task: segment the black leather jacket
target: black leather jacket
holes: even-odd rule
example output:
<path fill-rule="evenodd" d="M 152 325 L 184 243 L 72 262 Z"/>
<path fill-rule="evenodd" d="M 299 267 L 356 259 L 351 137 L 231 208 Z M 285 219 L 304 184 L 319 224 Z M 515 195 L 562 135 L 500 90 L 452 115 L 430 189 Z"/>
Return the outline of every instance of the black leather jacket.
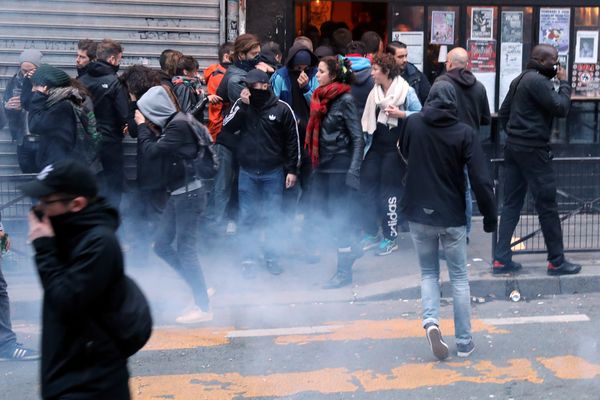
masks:
<path fill-rule="evenodd" d="M 359 114 L 355 103 L 353 97 L 350 93 L 346 93 L 333 101 L 330 106 L 329 110 L 321 123 L 321 127 L 319 139 L 319 158 L 320 160 L 318 170 L 322 172 L 345 172 L 357 176 L 360 174 L 360 169 L 363 157 L 364 145 L 364 141 Z"/>

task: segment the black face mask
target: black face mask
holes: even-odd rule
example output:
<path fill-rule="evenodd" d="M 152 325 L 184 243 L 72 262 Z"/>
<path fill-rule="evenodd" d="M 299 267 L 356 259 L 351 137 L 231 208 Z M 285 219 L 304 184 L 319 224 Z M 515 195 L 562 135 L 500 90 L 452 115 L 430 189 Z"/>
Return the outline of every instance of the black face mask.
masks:
<path fill-rule="evenodd" d="M 545 76 L 549 79 L 551 79 L 555 77 L 557 73 L 558 69 L 558 65 L 553 65 L 549 67 L 542 64 L 536 60 L 530 60 L 527 65 L 527 68 L 534 69 L 538 71 L 541 74 Z"/>
<path fill-rule="evenodd" d="M 250 103 L 253 107 L 258 108 L 262 108 L 267 102 L 270 99 L 271 95 L 270 91 L 268 89 L 266 90 L 250 88 L 249 89 L 251 95 L 250 98 Z"/>
<path fill-rule="evenodd" d="M 244 70 L 249 71 L 255 68 L 256 66 L 260 61 L 260 55 L 258 55 L 252 59 L 244 60 L 237 61 L 236 64 L 238 67 Z"/>
<path fill-rule="evenodd" d="M 113 65 L 111 64 L 112 67 L 115 73 L 117 73 L 119 71 L 120 67 L 120 65 Z"/>

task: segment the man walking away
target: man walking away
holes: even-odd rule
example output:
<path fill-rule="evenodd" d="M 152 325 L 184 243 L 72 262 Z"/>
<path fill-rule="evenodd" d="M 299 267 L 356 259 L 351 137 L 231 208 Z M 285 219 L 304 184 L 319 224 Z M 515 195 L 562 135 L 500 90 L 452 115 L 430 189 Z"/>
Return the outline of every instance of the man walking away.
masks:
<path fill-rule="evenodd" d="M 124 187 L 124 162 L 123 145 L 124 129 L 129 113 L 129 105 L 127 91 L 116 75 L 123 53 L 123 49 L 119 43 L 108 38 L 98 44 L 97 51 L 97 61 L 90 63 L 86 74 L 80 78 L 80 82 L 84 84 L 92 94 L 98 132 L 102 137 L 102 144 L 99 154 L 103 170 L 101 174 L 102 191 L 110 203 L 115 207 L 119 208 Z"/>
<path fill-rule="evenodd" d="M 436 82 L 431 89 L 427 102 L 422 111 L 409 117 L 400 136 L 399 149 L 407 160 L 406 188 L 402 202 L 402 209 L 407 218 L 421 268 L 421 288 L 423 307 L 423 326 L 433 353 L 440 360 L 447 358 L 449 351 L 439 328 L 440 286 L 439 246 L 440 242 L 445 252 L 452 288 L 455 332 L 458 357 L 468 357 L 474 350 L 470 320 L 470 291 L 468 279 L 466 247 L 465 187 L 464 169 L 466 164 L 481 213 L 484 217 L 484 230 L 491 233 L 496 229 L 497 217 L 492 182 L 479 141 L 473 129 L 467 125 L 459 122 L 456 105 L 457 97 L 453 86 L 447 82 Z"/>
<path fill-rule="evenodd" d="M 408 49 L 405 43 L 394 41 L 389 43 L 386 49 L 386 52 L 394 56 L 398 65 L 400 66 L 402 72 L 401 76 L 408 82 L 410 86 L 414 88 L 420 100 L 421 104 L 425 104 L 428 95 L 431 87 L 429 81 L 426 77 L 415 65 L 408 61 Z"/>
<path fill-rule="evenodd" d="M 35 250 L 37 269 L 44 292 L 43 305 L 41 378 L 41 394 L 44 399 L 129 399 L 127 359 L 115 338 L 118 334 L 104 325 L 112 311 L 109 305 L 118 299 L 124 299 L 126 290 L 122 250 L 116 237 L 119 220 L 118 212 L 99 196 L 95 175 L 84 165 L 72 160 L 64 160 L 47 166 L 35 179 L 21 187 L 23 194 L 40 200 L 29 216 L 29 238 Z"/>
<path fill-rule="evenodd" d="M 508 137 L 504 153 L 504 200 L 492 273 L 498 274 L 516 271 L 521 268 L 521 264 L 512 261 L 511 239 L 519 219 L 525 196 L 529 187 L 535 200 L 535 205 L 548 253 L 547 274 L 552 275 L 578 274 L 582 266 L 567 261 L 564 256 L 563 241 L 556 197 L 556 185 L 554 172 L 552 166 L 552 154 L 549 144 L 553 117 L 566 117 L 570 108 L 570 85 L 566 77 L 566 71 L 559 65 L 557 49 L 549 45 L 537 45 L 533 50 L 525 71 L 512 82 L 508 93 L 499 111 L 499 120 Z M 557 93 L 551 80 L 556 76 L 561 83 Z"/>

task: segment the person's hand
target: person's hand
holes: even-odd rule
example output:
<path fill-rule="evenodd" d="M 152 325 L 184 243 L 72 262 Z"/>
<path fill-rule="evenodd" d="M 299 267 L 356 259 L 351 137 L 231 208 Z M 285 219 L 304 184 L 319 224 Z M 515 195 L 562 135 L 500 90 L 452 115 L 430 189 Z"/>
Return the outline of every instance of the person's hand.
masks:
<path fill-rule="evenodd" d="M 21 110 L 21 103 L 19 95 L 14 97 L 11 97 L 5 104 L 5 108 L 7 109 L 19 111 Z"/>
<path fill-rule="evenodd" d="M 223 100 L 221 97 L 215 94 L 211 95 L 209 95 L 207 96 L 208 100 L 211 104 L 216 104 L 222 102 Z"/>
<path fill-rule="evenodd" d="M 566 71 L 563 67 L 559 65 L 558 67 L 557 74 L 556 76 L 558 80 L 563 81 L 567 80 L 567 76 Z"/>
<path fill-rule="evenodd" d="M 243 103 L 249 105 L 250 103 L 250 98 L 251 94 L 248 88 L 244 88 L 241 92 L 240 94 L 240 98 Z"/>
<path fill-rule="evenodd" d="M 37 68 L 35 68 L 31 70 L 24 74 L 24 77 L 30 79 L 31 79 L 31 78 L 36 71 Z"/>
<path fill-rule="evenodd" d="M 124 128 L 123 126 L 123 130 L 122 132 L 124 136 L 127 136 L 129 133 L 129 128 L 128 124 L 125 124 Z"/>
<path fill-rule="evenodd" d="M 10 238 L 8 236 L 5 232 L 0 230 L 0 239 L 6 237 L 6 243 L 5 250 L 8 251 L 10 250 L 11 244 Z"/>
<path fill-rule="evenodd" d="M 264 62 L 259 62 L 256 66 L 255 68 L 261 70 L 266 73 L 270 74 L 275 72 L 274 68 Z"/>
<path fill-rule="evenodd" d="M 134 119 L 137 125 L 145 124 L 146 120 L 144 116 L 139 110 L 135 110 L 135 114 Z"/>
<path fill-rule="evenodd" d="M 490 218 L 484 217 L 483 221 L 484 231 L 484 232 L 488 233 L 492 233 L 496 231 L 498 222 L 497 218 Z"/>
<path fill-rule="evenodd" d="M 288 173 L 286 177 L 285 186 L 286 189 L 290 189 L 290 188 L 294 187 L 297 181 L 297 176 L 294 174 Z"/>
<path fill-rule="evenodd" d="M 385 113 L 388 117 L 399 118 L 401 119 L 406 117 L 406 112 L 401 110 L 396 106 L 394 105 L 390 105 L 386 107 L 384 111 Z"/>
<path fill-rule="evenodd" d="M 309 78 L 307 74 L 306 74 L 303 70 L 299 76 L 297 81 L 300 88 L 304 88 L 309 82 Z"/>
<path fill-rule="evenodd" d="M 39 220 L 34 211 L 30 211 L 28 217 L 29 227 L 28 240 L 31 242 L 39 238 L 46 237 L 54 237 L 55 235 L 54 231 L 48 216 L 44 214 L 41 221 Z"/>
<path fill-rule="evenodd" d="M 44 94 L 48 94 L 48 87 L 44 85 L 35 85 L 32 87 L 32 91 L 36 91 Z"/>

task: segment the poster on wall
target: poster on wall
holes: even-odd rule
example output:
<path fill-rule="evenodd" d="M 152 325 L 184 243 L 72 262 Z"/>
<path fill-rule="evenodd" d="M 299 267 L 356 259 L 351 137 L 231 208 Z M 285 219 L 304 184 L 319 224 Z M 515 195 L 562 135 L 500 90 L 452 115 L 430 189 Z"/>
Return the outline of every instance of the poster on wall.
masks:
<path fill-rule="evenodd" d="M 320 1 L 318 2 L 310 2 L 310 20 L 311 24 L 319 28 L 325 22 L 331 20 L 332 16 L 332 1 Z"/>
<path fill-rule="evenodd" d="M 408 61 L 413 64 L 421 71 L 423 71 L 424 43 L 424 32 L 420 31 L 405 32 L 395 31 L 392 34 L 392 40 L 401 42 L 406 44 L 408 53 Z"/>
<path fill-rule="evenodd" d="M 471 18 L 471 39 L 475 40 L 478 39 L 493 39 L 493 26 L 494 8 L 473 8 Z"/>
<path fill-rule="evenodd" d="M 496 72 L 496 40 L 468 40 L 467 47 L 469 55 L 469 69 L 474 73 Z"/>
<path fill-rule="evenodd" d="M 505 43 L 501 43 L 500 64 L 500 76 L 499 99 L 501 105 L 510 87 L 511 82 L 522 72 L 523 48 L 522 43 Z"/>
<path fill-rule="evenodd" d="M 568 77 L 569 71 L 569 59 L 567 54 L 563 54 L 558 56 L 558 61 L 561 66 L 565 71 L 565 73 Z"/>
<path fill-rule="evenodd" d="M 578 31 L 577 35 L 575 57 L 575 63 L 590 64 L 597 63 L 598 59 L 598 43 L 599 31 Z"/>
<path fill-rule="evenodd" d="M 501 28 L 502 34 L 501 38 L 502 42 L 515 43 L 523 43 L 523 12 L 519 11 L 503 11 L 501 21 Z"/>
<path fill-rule="evenodd" d="M 541 8 L 540 11 L 539 38 L 539 44 L 550 44 L 558 49 L 559 54 L 568 54 L 569 50 L 570 20 L 570 8 Z"/>
<path fill-rule="evenodd" d="M 572 86 L 575 92 L 575 95 L 589 97 L 596 96 L 600 96 L 600 65 L 594 63 L 590 64 L 573 64 Z"/>
<path fill-rule="evenodd" d="M 431 44 L 448 45 L 454 44 L 455 13 L 452 11 L 432 11 L 431 38 Z"/>

